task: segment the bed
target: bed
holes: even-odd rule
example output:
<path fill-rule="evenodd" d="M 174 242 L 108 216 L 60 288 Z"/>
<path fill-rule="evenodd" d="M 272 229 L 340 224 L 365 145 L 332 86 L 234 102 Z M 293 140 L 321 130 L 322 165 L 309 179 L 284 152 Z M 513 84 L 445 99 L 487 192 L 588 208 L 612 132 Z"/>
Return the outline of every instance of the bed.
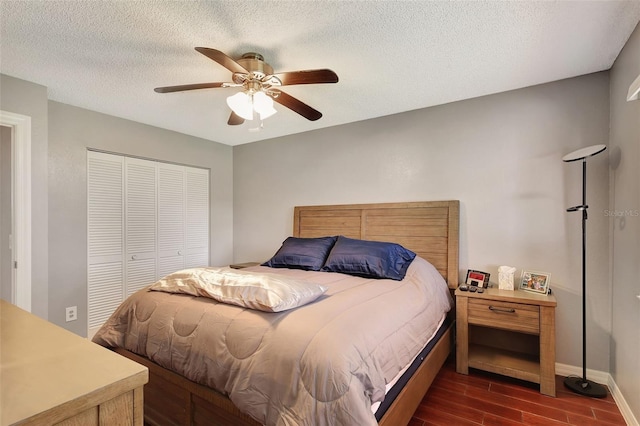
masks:
<path fill-rule="evenodd" d="M 192 364 L 179 374 L 171 370 L 184 355 L 162 342 L 148 344 L 144 327 L 127 331 L 125 338 L 102 327 L 93 340 L 149 368 L 149 384 L 145 386 L 144 406 L 145 423 L 150 425 L 189 424 L 229 425 L 290 424 L 334 424 L 330 417 L 335 412 L 338 417 L 353 410 L 354 419 L 365 419 L 360 424 L 401 425 L 407 423 L 452 349 L 452 322 L 445 319 L 424 333 L 436 336 L 418 356 L 408 359 L 409 349 L 401 350 L 396 347 L 398 341 L 392 339 L 379 346 L 392 345 L 398 359 L 386 360 L 379 372 L 356 371 L 343 380 L 349 384 L 354 377 L 365 377 L 363 388 L 357 381 L 345 391 L 334 394 L 342 385 L 339 369 L 331 370 L 331 386 L 322 385 L 326 375 L 306 358 L 313 358 L 315 362 L 336 364 L 349 357 L 340 355 L 316 361 L 319 355 L 307 356 L 304 361 L 312 364 L 281 367 L 310 373 L 297 382 L 287 383 L 288 378 L 275 380 L 269 374 L 277 374 L 279 354 L 267 352 L 269 344 L 251 336 L 235 337 L 227 329 L 244 323 L 234 318 L 235 322 L 211 321 L 225 327 L 214 340 L 224 341 L 226 350 L 233 352 L 234 362 L 246 355 L 248 370 L 257 370 L 257 382 L 268 382 L 273 392 L 266 392 L 242 376 L 235 377 L 232 385 L 227 374 L 210 380 L 207 387 L 199 377 L 200 370 L 213 370 L 218 360 L 221 364 L 227 355 L 219 350 L 216 354 L 214 363 Z M 459 205 L 457 201 L 399 203 L 295 207 L 293 237 L 309 239 L 340 235 L 348 239 L 393 242 L 414 252 L 417 256 L 406 271 L 407 277 L 399 281 L 359 279 L 353 283 L 342 274 L 322 272 L 293 270 L 286 273 L 320 282 L 327 292 L 303 307 L 275 314 L 252 311 L 225 304 L 218 304 L 238 318 L 251 315 L 266 324 L 265 329 L 293 334 L 298 324 L 315 325 L 320 334 L 329 329 L 331 336 L 342 334 L 341 328 L 332 320 L 333 328 L 323 326 L 322 321 L 342 315 L 340 305 L 321 311 L 331 299 L 343 303 L 351 319 L 364 313 L 351 308 L 353 301 L 343 295 L 352 293 L 341 290 L 341 286 L 365 287 L 373 300 L 384 298 L 389 288 L 396 285 L 405 289 L 414 276 L 432 271 L 452 290 L 458 284 L 458 239 Z M 352 407 L 335 401 L 363 398 L 380 399 L 380 381 L 398 380 L 399 384 L 387 388 L 388 393 L 380 407 L 376 419 L 358 412 L 362 407 Z M 299 407 L 287 406 L 287 397 L 276 392 L 283 387 L 295 389 L 303 388 L 316 400 L 311 411 L 296 411 Z M 163 300 L 189 299 L 189 303 L 203 303 L 196 297 L 148 291 L 154 297 L 153 306 L 162 306 Z M 246 389 L 256 390 L 248 403 L 238 398 L 235 388 L 240 381 Z M 276 399 L 282 407 L 264 409 L 272 414 L 255 414 L 254 407 Z M 139 306 L 120 316 L 146 320 L 145 309 Z M 372 353 L 376 347 L 368 338 L 355 352 Z M 390 374 L 399 367 L 385 364 L 411 364 L 405 374 Z M 395 336 L 415 327 L 408 323 L 400 332 L 373 333 Z M 180 310 L 198 316 L 199 304 Z M 167 351 L 169 361 L 157 361 L 154 354 Z M 271 268 L 256 266 L 242 272 L 264 272 Z M 296 343 L 290 343 L 281 353 L 298 351 Z M 317 341 L 301 343 L 304 352 Z M 395 310 L 395 317 L 410 309 Z M 179 332 L 189 336 L 194 331 L 190 329 Z M 338 424 L 354 424 L 343 418 Z M 274 416 L 273 411 L 287 414 Z M 311 354 L 323 354 L 319 349 Z M 308 316 L 301 320 L 303 311 Z M 325 350 L 326 355 L 336 355 Z"/>

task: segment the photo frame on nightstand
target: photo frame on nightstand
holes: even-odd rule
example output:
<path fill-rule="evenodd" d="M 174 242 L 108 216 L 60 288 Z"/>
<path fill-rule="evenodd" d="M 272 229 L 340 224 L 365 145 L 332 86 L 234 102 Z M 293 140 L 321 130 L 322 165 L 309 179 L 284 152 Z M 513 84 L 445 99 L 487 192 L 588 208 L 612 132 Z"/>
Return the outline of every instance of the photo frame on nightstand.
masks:
<path fill-rule="evenodd" d="M 522 275 L 520 286 L 520 289 L 537 293 L 543 294 L 547 294 L 549 290 L 550 274 L 543 272 L 539 272 L 523 270 Z"/>
<path fill-rule="evenodd" d="M 468 270 L 467 275 L 465 280 L 465 284 L 472 286 L 476 286 L 480 288 L 488 288 L 490 274 L 482 271 L 474 270 Z"/>

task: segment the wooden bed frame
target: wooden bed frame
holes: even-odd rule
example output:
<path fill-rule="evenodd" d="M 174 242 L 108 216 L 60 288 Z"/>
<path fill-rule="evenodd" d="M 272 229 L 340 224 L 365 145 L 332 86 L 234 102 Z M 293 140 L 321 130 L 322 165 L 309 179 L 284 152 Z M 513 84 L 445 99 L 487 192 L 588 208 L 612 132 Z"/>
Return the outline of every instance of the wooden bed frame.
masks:
<path fill-rule="evenodd" d="M 352 238 L 396 242 L 413 251 L 433 264 L 443 276 L 451 289 L 457 288 L 458 281 L 459 201 L 436 201 L 432 202 L 418 202 L 294 207 L 294 237 L 315 237 L 331 235 L 342 235 Z M 220 425 L 257 426 L 261 424 L 240 412 L 227 397 L 216 391 L 190 381 L 179 375 L 163 368 L 145 358 L 119 348 L 115 351 L 149 368 L 149 382 L 144 389 L 144 411 L 145 425 Z M 407 424 L 452 349 L 453 329 L 451 325 L 406 385 L 380 421 L 380 426 L 395 426 Z"/>

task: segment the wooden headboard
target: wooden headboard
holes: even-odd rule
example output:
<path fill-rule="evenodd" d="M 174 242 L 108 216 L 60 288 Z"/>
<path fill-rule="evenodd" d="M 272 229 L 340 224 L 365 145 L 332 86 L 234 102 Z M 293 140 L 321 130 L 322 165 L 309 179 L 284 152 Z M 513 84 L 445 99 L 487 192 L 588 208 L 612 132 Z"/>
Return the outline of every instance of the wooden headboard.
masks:
<path fill-rule="evenodd" d="M 434 265 L 446 280 L 450 288 L 457 288 L 458 282 L 459 201 L 437 201 L 394 203 L 310 206 L 294 207 L 294 226 L 293 233 L 295 237 L 309 238 L 334 235 L 341 235 L 351 238 L 379 241 L 395 242 L 411 250 Z"/>

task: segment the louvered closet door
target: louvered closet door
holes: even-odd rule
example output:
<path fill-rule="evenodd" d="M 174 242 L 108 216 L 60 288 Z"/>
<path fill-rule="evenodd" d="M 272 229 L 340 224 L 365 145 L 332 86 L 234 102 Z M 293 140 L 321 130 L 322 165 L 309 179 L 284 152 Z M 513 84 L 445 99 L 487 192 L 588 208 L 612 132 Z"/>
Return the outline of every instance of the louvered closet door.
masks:
<path fill-rule="evenodd" d="M 123 261 L 124 239 L 123 227 L 124 223 L 124 192 L 124 158 L 122 157 L 89 151 L 87 160 L 88 172 L 88 213 L 88 323 L 89 329 L 101 326 L 123 300 L 123 284 L 124 272 Z"/>
<path fill-rule="evenodd" d="M 185 167 L 176 165 L 159 163 L 158 170 L 158 278 L 185 268 L 185 186 L 186 184 Z"/>
<path fill-rule="evenodd" d="M 189 268 L 196 267 L 203 267 L 209 265 L 209 170 L 186 167 L 186 184 L 185 188 L 186 200 L 186 250 L 185 267 Z"/>
<path fill-rule="evenodd" d="M 156 258 L 157 254 L 156 221 L 157 196 L 156 189 L 156 174 L 157 164 L 151 161 L 129 158 L 125 158 L 125 191 L 126 197 L 125 206 L 126 256 L 125 295 L 128 296 L 145 286 L 149 285 L 156 281 Z"/>

